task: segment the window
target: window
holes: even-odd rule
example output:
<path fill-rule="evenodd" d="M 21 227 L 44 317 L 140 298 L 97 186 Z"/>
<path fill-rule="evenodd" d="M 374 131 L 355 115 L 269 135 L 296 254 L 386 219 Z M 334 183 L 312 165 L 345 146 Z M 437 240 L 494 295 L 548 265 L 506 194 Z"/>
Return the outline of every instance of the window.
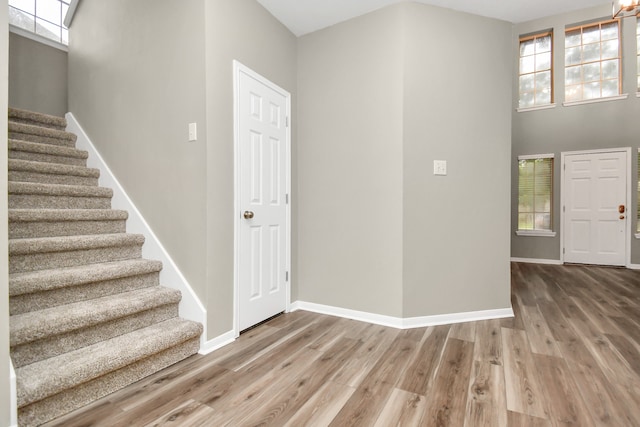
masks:
<path fill-rule="evenodd" d="M 619 21 L 608 21 L 567 29 L 565 33 L 565 101 L 569 102 L 616 96 L 621 94 L 619 26 Z"/>
<path fill-rule="evenodd" d="M 552 232 L 553 173 L 553 165 L 554 163 L 553 154 L 546 155 L 526 156 L 520 156 L 518 159 L 519 164 L 518 203 L 518 230 L 543 231 Z"/>
<path fill-rule="evenodd" d="M 640 93 L 640 19 L 638 19 L 637 22 L 637 75 L 637 88 Z"/>
<path fill-rule="evenodd" d="M 525 108 L 551 104 L 553 102 L 552 45 L 552 32 L 546 32 L 530 36 L 520 38 L 519 81 L 519 108 Z"/>
<path fill-rule="evenodd" d="M 69 1 L 57 0 L 9 0 L 9 23 L 14 26 L 57 42 L 66 45 L 68 44 L 68 30 L 64 26 L 63 21 L 69 7 Z"/>
<path fill-rule="evenodd" d="M 638 168 L 637 185 L 637 197 L 638 195 L 637 202 L 637 227 L 636 232 L 640 233 L 640 148 L 638 152 L 637 163 Z"/>

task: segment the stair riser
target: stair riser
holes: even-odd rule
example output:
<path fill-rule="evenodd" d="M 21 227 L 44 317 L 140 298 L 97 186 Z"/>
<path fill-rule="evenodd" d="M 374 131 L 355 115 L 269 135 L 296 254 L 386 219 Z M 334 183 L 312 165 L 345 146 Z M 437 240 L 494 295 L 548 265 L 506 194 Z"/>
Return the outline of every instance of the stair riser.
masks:
<path fill-rule="evenodd" d="M 99 197 L 85 197 L 63 196 L 40 195 L 24 194 L 9 194 L 9 208 L 12 209 L 111 209 L 111 198 Z"/>
<path fill-rule="evenodd" d="M 25 254 L 10 254 L 9 265 L 9 272 L 11 273 L 32 271 L 67 267 L 137 258 L 141 258 L 141 245 L 128 245 L 126 246 L 115 246 L 103 248 L 96 248 L 68 251 Z"/>
<path fill-rule="evenodd" d="M 159 285 L 159 272 L 143 274 L 115 279 L 107 280 L 80 285 L 21 295 L 12 295 L 9 300 L 10 308 L 10 314 L 13 315 L 55 307 L 60 305 L 88 300 Z"/>
<path fill-rule="evenodd" d="M 10 117 L 9 120 L 10 122 L 29 125 L 34 126 L 38 126 L 56 130 L 65 131 L 66 126 L 60 125 L 56 125 L 49 123 L 41 122 L 22 118 Z"/>
<path fill-rule="evenodd" d="M 9 150 L 8 155 L 8 159 L 14 159 L 34 161 L 42 162 L 86 167 L 87 163 L 87 158 L 69 157 L 43 153 L 35 153 L 26 151 L 14 150 Z"/>
<path fill-rule="evenodd" d="M 75 140 L 71 140 L 51 137 L 18 132 L 8 132 L 8 138 L 18 140 L 46 144 L 69 147 L 75 147 Z"/>
<path fill-rule="evenodd" d="M 12 171 L 10 170 L 8 174 L 8 181 L 44 183 L 51 184 L 98 186 L 98 178 L 68 175 L 38 173 L 22 171 Z"/>
<path fill-rule="evenodd" d="M 113 372 L 107 374 L 73 388 L 33 403 L 21 407 L 18 411 L 18 422 L 21 427 L 37 426 L 83 406 L 163 369 L 184 359 L 198 352 L 199 348 L 199 338 L 194 338 Z"/>
<path fill-rule="evenodd" d="M 63 221 L 49 222 L 51 221 L 13 222 L 9 222 L 9 239 L 66 236 L 98 234 L 105 234 L 124 233 L 126 230 L 126 220 L 105 220 L 103 221 Z"/>
<path fill-rule="evenodd" d="M 68 352 L 86 346 L 140 329 L 178 316 L 178 303 L 159 307 L 114 320 L 78 330 L 17 346 L 11 348 L 11 356 L 15 368 L 17 368 Z"/>

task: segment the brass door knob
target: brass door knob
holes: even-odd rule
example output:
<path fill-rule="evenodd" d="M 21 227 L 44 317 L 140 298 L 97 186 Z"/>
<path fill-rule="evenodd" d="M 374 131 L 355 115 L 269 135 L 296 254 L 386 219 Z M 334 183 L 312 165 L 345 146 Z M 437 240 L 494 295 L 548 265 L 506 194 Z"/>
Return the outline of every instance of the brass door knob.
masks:
<path fill-rule="evenodd" d="M 250 211 L 245 211 L 243 214 L 244 218 L 247 219 L 252 219 L 254 216 L 254 212 Z"/>

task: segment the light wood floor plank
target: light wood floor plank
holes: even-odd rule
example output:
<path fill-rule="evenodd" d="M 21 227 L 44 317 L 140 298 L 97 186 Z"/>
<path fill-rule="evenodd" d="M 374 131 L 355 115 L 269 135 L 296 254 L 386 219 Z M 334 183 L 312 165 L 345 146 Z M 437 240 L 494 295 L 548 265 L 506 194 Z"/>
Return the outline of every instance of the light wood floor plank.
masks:
<path fill-rule="evenodd" d="M 502 333 L 507 408 L 511 411 L 517 412 L 541 418 L 547 418 L 546 406 L 543 389 L 539 382 L 525 331 L 514 330 L 503 328 Z"/>
<path fill-rule="evenodd" d="M 432 389 L 427 396 L 427 407 L 422 421 L 424 425 L 459 427 L 464 425 L 468 387 L 470 380 L 471 367 L 473 359 L 473 343 L 451 338 L 447 340 L 442 356 L 442 362 Z"/>
<path fill-rule="evenodd" d="M 425 334 L 425 338 L 420 349 L 411 364 L 407 369 L 402 381 L 398 382 L 398 387 L 408 392 L 420 395 L 427 395 L 432 381 L 435 377 L 442 353 L 450 329 L 449 325 L 432 327 L 428 329 Z"/>
<path fill-rule="evenodd" d="M 377 420 L 373 427 L 403 426 L 406 427 L 417 427 L 421 425 L 421 420 L 426 409 L 426 401 L 424 396 L 410 393 L 400 389 L 394 388 Z"/>
<path fill-rule="evenodd" d="M 214 412 L 211 408 L 193 400 L 189 400 L 166 414 L 150 423 L 145 425 L 145 427 L 176 426 L 188 427 L 210 426 L 210 422 L 211 416 Z"/>

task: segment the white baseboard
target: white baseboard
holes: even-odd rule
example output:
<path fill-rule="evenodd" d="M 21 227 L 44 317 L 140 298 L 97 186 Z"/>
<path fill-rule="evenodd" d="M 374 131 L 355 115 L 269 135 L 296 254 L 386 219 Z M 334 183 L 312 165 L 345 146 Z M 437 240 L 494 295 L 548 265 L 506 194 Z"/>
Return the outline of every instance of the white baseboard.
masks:
<path fill-rule="evenodd" d="M 301 310 L 330 315 L 345 318 L 386 326 L 402 329 L 402 320 L 401 318 L 354 310 L 331 306 L 301 301 L 297 301 L 291 304 L 290 311 L 294 311 Z"/>
<path fill-rule="evenodd" d="M 514 316 L 512 308 L 508 308 L 438 315 L 404 318 L 383 315 L 312 303 L 301 301 L 297 301 L 291 304 L 291 311 L 302 310 L 323 314 L 331 315 L 400 329 L 406 329 L 458 323 L 512 317 Z"/>
<path fill-rule="evenodd" d="M 512 257 L 510 262 L 531 263 L 541 264 L 554 265 L 563 265 L 563 262 L 559 260 L 547 259 L 524 258 L 522 258 Z"/>
<path fill-rule="evenodd" d="M 205 308 L 179 269 L 125 191 L 72 113 L 66 113 L 67 124 L 67 131 L 75 133 L 78 137 L 75 147 L 89 152 L 87 166 L 100 169 L 100 185 L 113 189 L 112 208 L 128 211 L 129 215 L 127 222 L 127 232 L 141 234 L 145 237 L 142 253 L 145 258 L 162 261 L 163 265 L 160 275 L 161 283 L 165 286 L 180 290 L 182 297 L 179 307 L 180 317 L 202 323 L 204 330 L 201 336 L 201 347 L 205 346 L 205 338 L 207 334 L 207 317 Z"/>
<path fill-rule="evenodd" d="M 628 264 L 626 267 L 629 269 L 636 270 L 640 270 L 640 264 Z"/>
<path fill-rule="evenodd" d="M 16 376 L 14 368 L 11 360 L 9 360 L 10 376 L 9 374 L 10 390 L 10 408 L 11 412 L 10 417 L 10 427 L 18 427 L 17 408 L 17 389 Z"/>
<path fill-rule="evenodd" d="M 208 354 L 214 351 L 235 341 L 236 337 L 235 331 L 231 330 L 211 340 L 206 341 L 201 347 L 198 354 L 204 355 Z"/>

